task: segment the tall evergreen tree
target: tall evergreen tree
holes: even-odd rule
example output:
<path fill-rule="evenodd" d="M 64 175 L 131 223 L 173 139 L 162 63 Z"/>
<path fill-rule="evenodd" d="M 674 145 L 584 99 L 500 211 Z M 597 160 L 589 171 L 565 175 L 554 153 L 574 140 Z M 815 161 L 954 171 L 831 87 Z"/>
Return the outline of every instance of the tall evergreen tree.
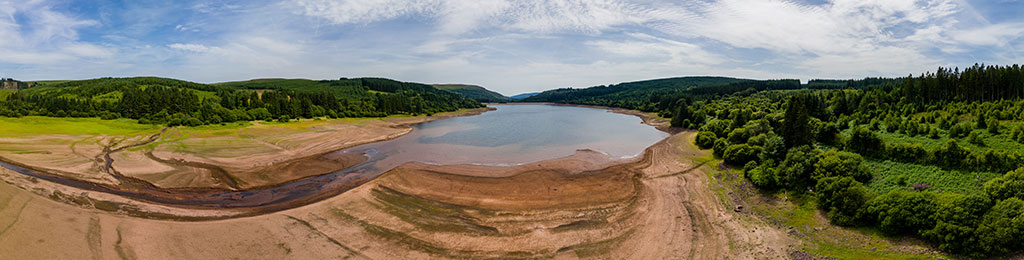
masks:
<path fill-rule="evenodd" d="M 787 147 L 790 148 L 811 144 L 813 140 L 813 136 L 811 132 L 811 127 L 809 124 L 809 112 L 807 106 L 807 100 L 809 97 L 805 95 L 799 95 L 793 97 L 789 100 L 781 128 L 782 136 Z"/>

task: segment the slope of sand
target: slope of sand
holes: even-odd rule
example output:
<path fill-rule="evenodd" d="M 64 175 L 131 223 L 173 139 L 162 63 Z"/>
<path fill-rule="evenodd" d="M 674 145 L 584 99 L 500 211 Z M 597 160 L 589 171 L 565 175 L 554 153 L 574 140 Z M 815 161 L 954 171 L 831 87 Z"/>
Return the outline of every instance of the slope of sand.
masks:
<path fill-rule="evenodd" d="M 267 122 L 244 126 L 206 126 L 194 128 L 176 127 L 133 136 L 117 136 L 74 134 L 25 135 L 0 138 L 0 160 L 53 174 L 110 186 L 122 185 L 116 174 L 150 183 L 160 188 L 210 188 L 228 190 L 241 190 L 274 185 L 310 176 L 321 175 L 349 167 L 365 160 L 361 154 L 332 153 L 352 146 L 394 138 L 412 131 L 410 125 L 445 118 L 483 113 L 490 108 L 481 108 L 438 114 L 433 116 L 313 120 L 285 123 Z M 105 153 L 123 147 L 127 148 L 110 154 L 111 170 L 106 169 Z M 155 133 L 157 138 L 148 142 Z"/>
<path fill-rule="evenodd" d="M 576 156 L 514 167 L 403 165 L 366 184 L 335 197 L 306 206 L 253 217 L 201 222 L 178 222 L 133 218 L 94 209 L 89 204 L 78 207 L 48 199 L 0 182 L 0 259 L 60 259 L 75 258 L 112 259 L 312 259 L 522 258 L 681 259 L 785 259 L 788 246 L 798 243 L 781 231 L 745 218 L 725 207 L 709 187 L 708 178 L 697 165 L 683 156 L 701 153 L 692 147 L 692 131 L 675 135 L 649 148 L 643 157 L 631 162 L 582 167 L 602 162 L 584 151 Z"/>

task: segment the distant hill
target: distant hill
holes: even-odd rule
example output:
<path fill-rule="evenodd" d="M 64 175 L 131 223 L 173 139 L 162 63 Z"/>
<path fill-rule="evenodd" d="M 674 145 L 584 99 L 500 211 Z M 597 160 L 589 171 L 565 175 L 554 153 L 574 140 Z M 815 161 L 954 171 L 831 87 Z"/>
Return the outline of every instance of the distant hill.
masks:
<path fill-rule="evenodd" d="M 433 86 L 439 89 L 452 92 L 457 93 L 465 97 L 474 99 L 481 102 L 509 102 L 511 99 L 499 93 L 488 90 L 480 86 L 473 85 L 453 84 L 434 84 Z"/>
<path fill-rule="evenodd" d="M 284 121 L 294 118 L 343 117 L 374 117 L 401 114 L 417 115 L 453 111 L 464 108 L 483 107 L 478 101 L 424 84 L 377 78 L 367 78 L 328 80 L 284 79 L 262 79 L 214 84 L 206 84 L 156 77 L 135 77 L 131 78 L 105 78 L 71 81 L 50 81 L 27 89 L 3 90 L 5 98 L 0 101 L 0 116 L 16 117 L 30 115 L 73 117 L 131 118 L 143 123 L 178 125 L 197 125 L 239 121 L 276 119 Z"/>
<path fill-rule="evenodd" d="M 539 94 L 542 92 L 532 92 L 530 93 L 524 93 L 515 95 L 510 97 L 513 100 L 520 100 L 525 99 Z"/>
<path fill-rule="evenodd" d="M 548 102 L 619 107 L 651 112 L 658 111 L 664 111 L 674 106 L 676 101 L 688 95 L 706 95 L 727 94 L 752 89 L 756 91 L 770 89 L 796 89 L 801 88 L 799 80 L 769 80 L 765 81 L 724 77 L 676 77 L 623 83 L 578 89 L 568 88 L 549 90 L 521 100 L 528 102 Z"/>

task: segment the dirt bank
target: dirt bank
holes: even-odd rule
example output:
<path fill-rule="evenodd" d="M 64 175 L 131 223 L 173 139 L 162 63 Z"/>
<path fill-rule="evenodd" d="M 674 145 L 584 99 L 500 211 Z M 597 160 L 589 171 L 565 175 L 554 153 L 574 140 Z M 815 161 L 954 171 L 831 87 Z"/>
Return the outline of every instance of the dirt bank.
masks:
<path fill-rule="evenodd" d="M 627 163 L 580 168 L 596 158 L 584 151 L 576 156 L 514 167 L 474 166 L 470 167 L 406 164 L 348 192 L 307 206 L 253 217 L 203 222 L 171 222 L 126 217 L 108 212 L 54 202 L 0 182 L 0 258 L 68 258 L 91 254 L 94 258 L 127 259 L 232 258 L 280 259 L 339 258 L 377 259 L 414 258 L 578 258 L 633 259 L 785 259 L 787 246 L 795 242 L 782 232 L 755 221 L 746 220 L 725 206 L 708 187 L 708 179 L 697 163 L 683 158 L 701 153 L 691 146 L 693 132 L 677 134 L 647 149 L 643 158 Z M 490 177 L 480 177 L 485 172 L 500 173 Z"/>

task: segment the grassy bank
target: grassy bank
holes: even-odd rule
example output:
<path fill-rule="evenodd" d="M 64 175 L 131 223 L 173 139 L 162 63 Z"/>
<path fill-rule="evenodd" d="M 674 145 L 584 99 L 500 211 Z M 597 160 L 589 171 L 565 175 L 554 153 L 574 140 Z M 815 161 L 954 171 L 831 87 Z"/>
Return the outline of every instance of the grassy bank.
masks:
<path fill-rule="evenodd" d="M 756 188 L 744 177 L 742 169 L 730 168 L 726 166 L 719 160 L 710 155 L 687 158 L 696 162 L 706 163 L 703 169 L 707 175 L 711 187 L 726 207 L 733 208 L 738 205 L 744 206 L 740 213 L 736 213 L 742 221 L 765 222 L 774 227 L 785 231 L 802 242 L 798 249 L 787 253 L 795 259 L 799 255 L 811 255 L 833 257 L 839 259 L 941 259 L 950 257 L 942 253 L 932 250 L 927 244 L 918 240 L 902 237 L 891 237 L 869 228 L 848 228 L 831 225 L 824 213 L 816 208 L 817 202 L 815 197 L 791 191 L 763 192 Z M 877 189 L 893 188 L 886 186 Z"/>

